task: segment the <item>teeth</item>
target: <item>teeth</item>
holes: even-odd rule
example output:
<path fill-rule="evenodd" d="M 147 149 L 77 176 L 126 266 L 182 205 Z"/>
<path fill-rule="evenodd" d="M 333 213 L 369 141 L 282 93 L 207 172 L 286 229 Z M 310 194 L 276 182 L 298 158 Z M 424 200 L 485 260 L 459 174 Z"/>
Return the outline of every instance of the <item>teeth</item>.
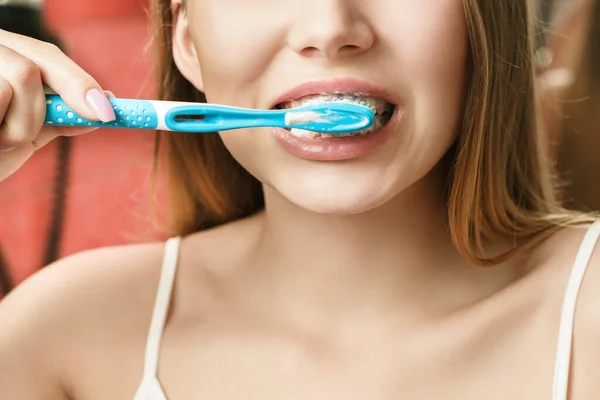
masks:
<path fill-rule="evenodd" d="M 384 123 L 382 115 L 386 110 L 388 111 L 389 104 L 384 100 L 356 95 L 338 94 L 340 95 L 322 95 L 308 96 L 298 100 L 294 100 L 281 104 L 281 108 L 285 109 L 294 108 L 315 104 L 320 104 L 330 102 L 334 102 L 358 104 L 366 107 L 372 110 L 375 115 L 375 121 L 372 126 L 364 130 L 355 132 L 339 134 L 330 134 L 304 130 L 294 128 L 290 130 L 293 135 L 302 138 L 316 139 L 319 138 L 345 137 L 365 135 L 377 130 L 382 127 Z"/>
<path fill-rule="evenodd" d="M 334 95 L 320 95 L 308 96 L 297 100 L 293 100 L 282 104 L 282 108 L 295 108 L 315 104 L 320 104 L 330 102 L 336 102 L 358 104 L 366 107 L 372 110 L 374 114 L 381 114 L 385 111 L 388 104 L 386 101 L 379 99 L 357 95 L 338 94 L 340 95 L 332 94 Z"/>
<path fill-rule="evenodd" d="M 332 134 L 324 133 L 305 130 L 294 128 L 290 130 L 293 135 L 302 138 L 314 139 L 321 138 L 347 137 L 356 136 L 363 136 L 377 130 L 383 126 L 382 116 L 376 116 L 374 122 L 372 126 L 366 129 L 359 131 L 355 132 Z"/>

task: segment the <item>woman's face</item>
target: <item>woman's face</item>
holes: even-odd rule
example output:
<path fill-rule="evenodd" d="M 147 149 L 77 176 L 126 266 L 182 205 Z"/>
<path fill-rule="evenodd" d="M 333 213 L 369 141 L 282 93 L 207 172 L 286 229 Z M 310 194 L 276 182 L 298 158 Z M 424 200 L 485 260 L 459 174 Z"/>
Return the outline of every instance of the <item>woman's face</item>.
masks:
<path fill-rule="evenodd" d="M 221 132 L 221 136 L 226 146 L 239 163 L 266 185 L 296 205 L 321 213 L 346 214 L 363 212 L 387 202 L 425 176 L 438 162 L 456 138 L 462 112 L 468 40 L 462 0 L 187 0 L 187 13 L 179 15 L 174 35 L 175 46 L 174 55 L 180 71 L 213 103 L 259 109 L 296 106 L 310 99 L 315 102 L 326 101 L 337 94 L 368 100 L 383 114 L 377 118 L 382 127 L 369 134 L 343 138 L 310 137 L 306 132 L 293 133 L 279 129 L 260 128 Z"/>

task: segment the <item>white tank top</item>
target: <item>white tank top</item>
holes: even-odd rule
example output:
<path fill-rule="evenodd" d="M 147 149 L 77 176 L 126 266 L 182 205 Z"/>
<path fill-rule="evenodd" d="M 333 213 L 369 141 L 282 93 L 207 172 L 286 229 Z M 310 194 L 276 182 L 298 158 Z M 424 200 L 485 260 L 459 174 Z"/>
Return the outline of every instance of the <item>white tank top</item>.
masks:
<path fill-rule="evenodd" d="M 567 400 L 569 377 L 576 303 L 583 279 L 594 249 L 600 235 L 600 220 L 589 228 L 580 246 L 569 277 L 565 292 L 559 325 L 559 331 L 554 375 L 552 400 Z M 158 379 L 157 372 L 161 341 L 171 297 L 181 241 L 178 236 L 167 241 L 160 279 L 147 341 L 143 377 L 133 400 L 168 400 Z"/>

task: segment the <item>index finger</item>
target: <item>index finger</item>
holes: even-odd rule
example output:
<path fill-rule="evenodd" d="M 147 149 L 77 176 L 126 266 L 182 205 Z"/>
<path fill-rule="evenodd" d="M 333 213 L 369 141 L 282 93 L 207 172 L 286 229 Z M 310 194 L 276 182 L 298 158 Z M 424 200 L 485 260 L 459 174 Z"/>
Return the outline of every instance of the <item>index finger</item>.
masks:
<path fill-rule="evenodd" d="M 59 94 L 73 110 L 86 119 L 99 120 L 106 122 L 114 120 L 115 116 L 113 108 L 107 99 L 101 87 L 98 82 L 66 55 L 55 45 L 20 35 L 0 30 L 0 45 L 7 47 L 27 58 L 34 62 L 39 68 L 43 83 Z"/>

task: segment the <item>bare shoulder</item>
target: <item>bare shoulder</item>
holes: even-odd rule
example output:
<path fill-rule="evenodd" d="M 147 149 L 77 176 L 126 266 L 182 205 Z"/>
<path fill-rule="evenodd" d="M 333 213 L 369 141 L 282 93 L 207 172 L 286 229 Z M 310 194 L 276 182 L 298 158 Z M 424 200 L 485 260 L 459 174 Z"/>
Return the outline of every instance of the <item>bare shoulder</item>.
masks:
<path fill-rule="evenodd" d="M 99 387 L 102 382 L 113 382 L 115 393 L 104 393 L 109 397 L 118 398 L 137 386 L 143 364 L 145 347 L 160 278 L 162 262 L 165 254 L 165 242 L 97 249 L 70 256 L 47 267 L 30 277 L 0 302 L 0 385 L 3 397 L 22 400 L 61 400 L 81 398 L 80 394 L 106 392 L 107 388 Z M 179 250 L 175 286 L 169 320 L 193 318 L 202 310 L 199 306 L 211 291 L 212 283 L 221 278 L 214 275 L 227 274 L 230 266 L 239 265 L 256 232 L 256 225 L 251 218 L 183 237 Z"/>
<path fill-rule="evenodd" d="M 77 359 L 82 351 L 92 358 L 96 350 L 91 343 L 105 343 L 117 331 L 123 333 L 122 327 L 135 330 L 140 329 L 149 321 L 149 314 L 143 310 L 150 310 L 157 284 L 164 247 L 164 243 L 147 244 L 98 249 L 81 253 L 64 259 L 39 271 L 20 285 L 0 302 L 0 385 L 5 397 L 25 400 L 66 398 L 63 376 L 67 365 L 81 365 Z"/>
<path fill-rule="evenodd" d="M 592 229 L 593 235 L 589 234 L 588 241 L 581 248 L 582 259 L 590 253 L 589 263 L 583 279 L 577 304 L 574 332 L 572 375 L 573 399 L 600 398 L 600 367 L 599 363 L 600 357 L 600 240 L 597 239 L 600 232 L 600 224 L 596 223 Z"/>
<path fill-rule="evenodd" d="M 573 399 L 583 399 L 600 398 L 600 370 L 599 366 L 600 354 L 600 241 L 598 237 L 600 233 L 600 222 L 596 224 L 567 228 L 547 240 L 538 250 L 540 259 L 544 259 L 546 264 L 550 266 L 551 272 L 558 279 L 553 279 L 552 291 L 563 300 L 568 280 L 572 273 L 577 258 L 583 263 L 588 262 L 582 279 L 575 312 L 575 321 L 573 337 L 573 354 L 571 368 L 571 387 Z"/>

